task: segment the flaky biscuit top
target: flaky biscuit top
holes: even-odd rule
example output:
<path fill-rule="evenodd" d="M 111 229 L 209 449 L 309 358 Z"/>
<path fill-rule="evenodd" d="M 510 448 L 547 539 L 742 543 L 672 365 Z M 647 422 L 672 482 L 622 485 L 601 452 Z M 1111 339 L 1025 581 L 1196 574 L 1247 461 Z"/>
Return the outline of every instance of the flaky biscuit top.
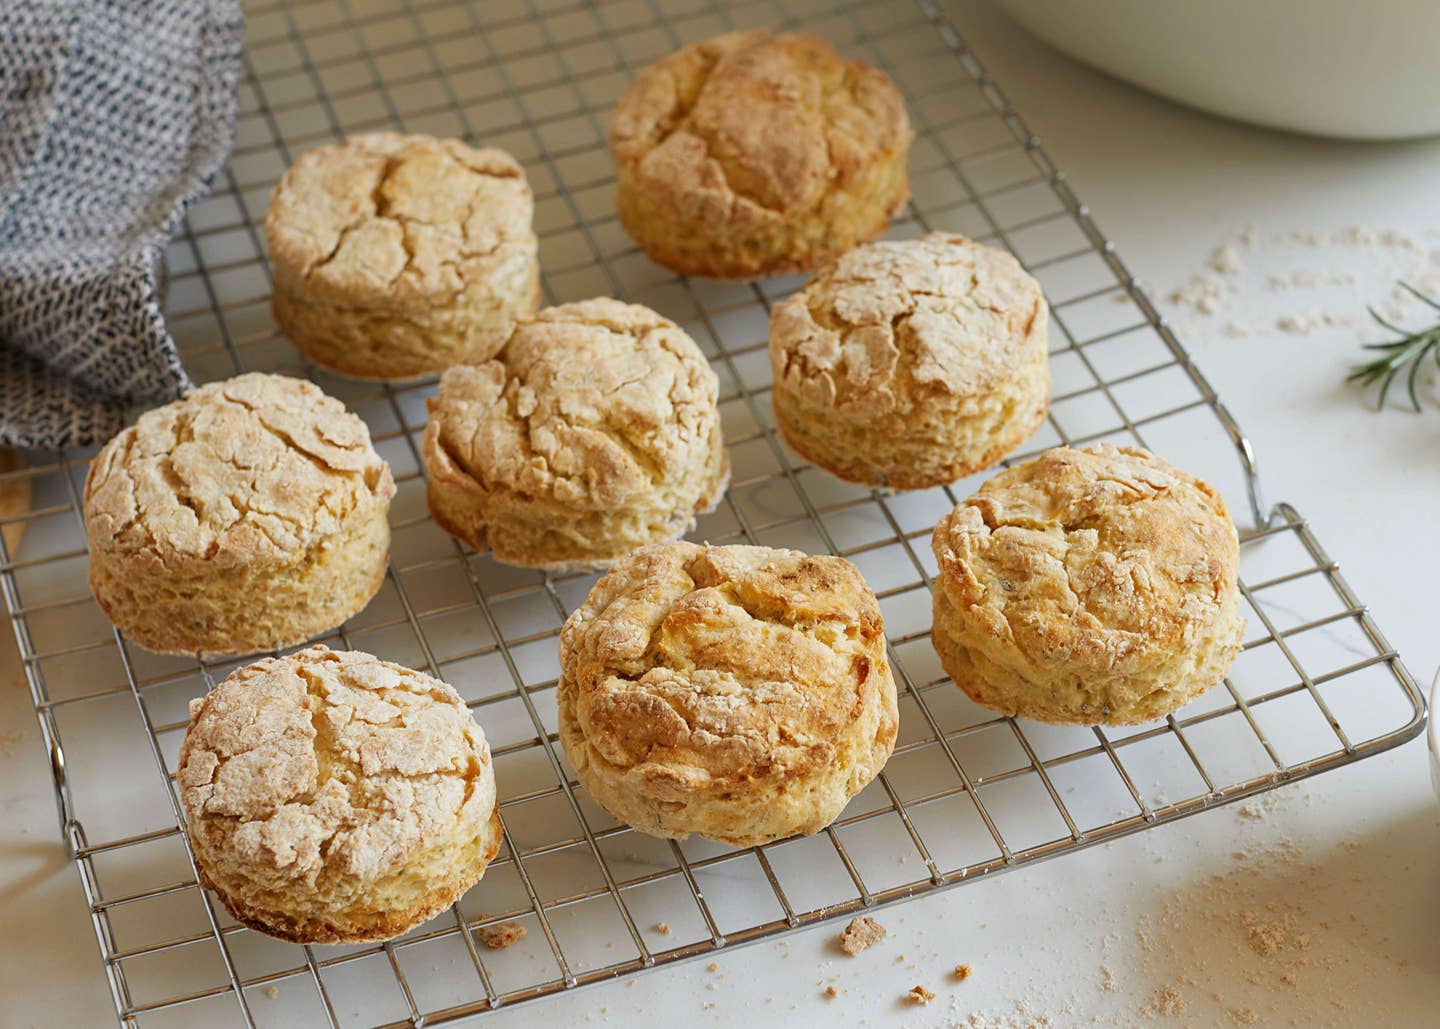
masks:
<path fill-rule="evenodd" d="M 474 149 L 456 140 L 390 133 L 353 136 L 341 145 L 320 147 L 303 154 L 286 172 L 271 198 L 265 224 L 279 287 L 318 301 L 374 309 L 426 309 L 459 293 L 469 283 L 485 279 L 515 247 L 534 249 L 532 193 L 519 163 L 506 152 L 493 148 Z"/>
<path fill-rule="evenodd" d="M 433 434 L 456 468 L 471 477 L 483 491 L 552 499 L 590 509 L 607 509 L 646 494 L 690 465 L 705 461 L 715 442 L 718 380 L 696 345 L 679 327 L 647 308 L 602 298 L 540 310 L 532 319 L 521 321 L 503 350 L 490 362 L 452 367 L 442 377 L 438 396 L 428 401 Z"/>
<path fill-rule="evenodd" d="M 653 188 L 672 198 L 678 213 L 688 218 L 755 224 L 775 222 L 816 205 L 826 193 L 863 172 L 876 156 L 907 146 L 911 133 L 902 97 L 883 71 L 839 57 L 828 42 L 809 35 L 752 30 L 727 33 L 681 49 L 642 70 L 618 102 L 610 127 L 611 147 L 618 161 L 635 166 L 642 188 Z"/>
<path fill-rule="evenodd" d="M 848 418 L 860 419 L 912 407 L 916 401 L 935 392 L 958 397 L 989 390 L 1045 355 L 1047 310 L 1041 289 L 1010 253 L 971 242 L 962 236 L 936 232 L 912 241 L 884 241 L 866 244 L 847 253 L 773 310 L 770 353 L 777 383 L 816 404 L 834 408 Z"/>
<path fill-rule="evenodd" d="M 206 696 L 192 701 L 190 721 L 176 773 L 191 832 L 208 840 L 207 854 L 257 887 L 284 891 L 296 884 L 324 888 L 327 882 L 372 883 L 402 869 L 414 855 L 436 844 L 482 830 L 494 809 L 495 789 L 488 745 L 469 711 L 452 687 L 424 674 L 358 652 L 335 652 L 319 645 L 284 658 L 267 659 L 238 670 Z"/>
<path fill-rule="evenodd" d="M 366 424 L 309 381 L 260 373 L 251 373 L 196 389 L 184 399 L 148 412 L 110 441 L 93 461 L 85 486 L 85 519 L 91 547 L 148 575 L 218 571 L 255 562 L 293 560 L 358 518 L 382 516 L 395 489 L 389 466 L 374 452 Z"/>
<path fill-rule="evenodd" d="M 717 547 L 679 543 L 644 548 L 603 578 L 562 630 L 562 674 L 575 691 L 576 717 L 587 741 L 609 765 L 642 770 L 654 797 L 739 785 L 773 776 L 799 776 L 830 766 L 844 737 L 888 679 L 880 607 L 853 565 L 839 558 L 745 546 Z M 887 741 L 893 740 L 893 708 Z"/>
<path fill-rule="evenodd" d="M 940 568 L 939 584 L 971 630 L 1015 647 L 1039 665 L 1130 672 L 1180 654 L 1235 607 L 1239 536 L 1222 498 L 1205 483 L 1141 449 L 1100 444 L 1083 450 L 1057 448 L 994 477 L 939 522 L 931 542 Z"/>

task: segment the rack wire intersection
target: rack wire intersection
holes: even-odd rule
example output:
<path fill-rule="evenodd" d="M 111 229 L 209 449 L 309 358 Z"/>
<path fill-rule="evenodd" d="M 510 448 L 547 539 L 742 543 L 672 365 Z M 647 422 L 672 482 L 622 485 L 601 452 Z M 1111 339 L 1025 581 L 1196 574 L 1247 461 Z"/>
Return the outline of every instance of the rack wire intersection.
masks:
<path fill-rule="evenodd" d="M 532 1 L 467 5 L 463 0 L 251 0 L 236 149 L 210 197 L 194 207 L 168 254 L 168 321 L 197 382 L 263 369 L 309 376 L 365 418 L 397 478 L 391 570 L 379 597 L 328 641 L 426 669 L 458 687 L 493 745 L 507 841 L 485 877 L 452 911 L 390 944 L 319 949 L 278 943 L 237 924 L 196 885 L 172 780 L 188 702 L 237 666 L 145 654 L 112 630 L 85 590 L 86 553 L 78 502 L 89 451 L 30 455 L 31 509 L 4 527 L 26 530 L 13 553 L 0 538 L 0 580 L 53 769 L 63 835 L 80 874 L 119 1018 L 124 1025 L 430 1025 L 743 944 L 1093 845 L 1361 759 L 1419 735 L 1426 717 L 1420 689 L 1296 510 L 1264 507 L 1249 443 L 1048 157 L 934 0 Z M 305 365 L 272 326 L 261 220 L 272 184 L 299 152 L 351 133 L 392 128 L 504 146 L 522 160 L 535 190 L 547 302 L 609 294 L 653 306 L 695 336 L 722 380 L 721 409 L 734 472 L 730 493 L 693 537 L 839 553 L 858 564 L 881 599 L 901 695 L 901 737 L 886 771 L 822 834 L 749 849 L 654 840 L 616 824 L 576 786 L 554 733 L 558 628 L 595 579 L 512 569 L 458 546 L 427 519 L 417 442 L 434 382 L 378 387 L 347 382 Z M 610 106 L 638 68 L 680 45 L 732 28 L 765 25 L 815 32 L 890 73 L 906 94 L 917 133 L 911 154 L 913 198 L 892 236 L 948 229 L 1013 251 L 1045 287 L 1053 311 L 1051 419 L 1015 461 L 1059 443 L 1141 442 L 1247 501 L 1241 568 L 1249 626 L 1243 651 L 1226 683 L 1165 720 L 1121 730 L 1058 728 L 1004 718 L 972 705 L 943 675 L 929 643 L 930 527 L 978 482 L 896 495 L 845 485 L 800 460 L 777 439 L 769 409 L 768 306 L 800 285 L 797 277 L 740 285 L 681 280 L 647 261 L 617 226 L 604 130 Z M 487 951 L 478 931 L 506 920 L 526 925 L 528 936 L 507 950 Z"/>

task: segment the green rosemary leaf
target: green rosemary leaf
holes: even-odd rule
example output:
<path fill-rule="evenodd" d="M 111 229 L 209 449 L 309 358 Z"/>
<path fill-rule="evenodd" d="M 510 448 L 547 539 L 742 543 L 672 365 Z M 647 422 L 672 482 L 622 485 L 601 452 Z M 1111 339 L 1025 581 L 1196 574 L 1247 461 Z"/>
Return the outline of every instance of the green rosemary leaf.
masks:
<path fill-rule="evenodd" d="M 1408 283 L 1401 281 L 1399 286 L 1427 305 L 1437 310 L 1440 310 L 1440 302 L 1426 295 Z"/>
<path fill-rule="evenodd" d="M 1406 376 L 1406 389 L 1412 406 L 1418 413 L 1422 408 L 1419 390 L 1419 372 L 1428 354 L 1440 367 L 1440 323 L 1415 331 L 1404 329 L 1389 320 L 1373 307 L 1367 309 L 1374 321 L 1399 337 L 1392 340 L 1360 344 L 1362 348 L 1376 355 L 1373 360 L 1352 367 L 1346 379 L 1367 387 L 1379 384 L 1377 408 L 1383 410 L 1390 388 L 1403 372 Z M 1399 286 L 1433 309 L 1440 311 L 1440 302 L 1422 293 L 1408 283 L 1400 282 Z"/>

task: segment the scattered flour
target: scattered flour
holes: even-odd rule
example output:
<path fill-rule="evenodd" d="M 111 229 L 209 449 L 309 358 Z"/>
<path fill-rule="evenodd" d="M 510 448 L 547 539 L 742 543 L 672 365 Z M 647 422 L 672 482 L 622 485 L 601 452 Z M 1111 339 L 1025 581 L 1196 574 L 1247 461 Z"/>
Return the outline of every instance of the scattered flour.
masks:
<path fill-rule="evenodd" d="M 1208 316 L 1218 313 L 1224 290 L 1222 282 L 1213 275 L 1200 274 L 1193 277 L 1189 282 L 1170 293 L 1169 298 L 1172 303 L 1192 308 L 1200 314 Z"/>
<path fill-rule="evenodd" d="M 8 731 L 0 732 L 0 757 L 7 757 L 11 756 L 14 746 L 25 738 L 25 734 L 23 730 L 12 730 Z"/>
<path fill-rule="evenodd" d="M 1166 295 L 1172 308 L 1194 315 L 1198 320 L 1181 324 L 1189 340 L 1199 348 L 1217 337 L 1232 340 L 1284 336 L 1321 336 L 1344 340 L 1344 368 L 1354 362 L 1353 344 L 1384 338 L 1384 330 L 1369 319 L 1366 308 L 1372 304 L 1384 317 L 1402 325 L 1423 324 L 1438 314 L 1396 282 L 1407 282 L 1428 296 L 1440 296 L 1440 250 L 1422 241 L 1440 238 L 1437 228 L 1418 230 L 1351 225 L 1334 229 L 1302 228 L 1267 235 L 1263 246 L 1253 225 L 1216 245 L 1193 276 Z M 1244 321 L 1232 317 L 1237 299 L 1260 317 Z"/>
<path fill-rule="evenodd" d="M 1214 249 L 1206 263 L 1211 269 L 1222 274 L 1233 275 L 1241 273 L 1244 268 L 1239 252 L 1234 244 L 1226 243 Z"/>
<path fill-rule="evenodd" d="M 1332 311 L 1322 310 L 1313 310 L 1308 312 L 1283 315 L 1276 320 L 1276 328 L 1289 334 L 1309 335 L 1328 327 L 1340 327 L 1353 325 L 1357 322 L 1353 316 Z"/>

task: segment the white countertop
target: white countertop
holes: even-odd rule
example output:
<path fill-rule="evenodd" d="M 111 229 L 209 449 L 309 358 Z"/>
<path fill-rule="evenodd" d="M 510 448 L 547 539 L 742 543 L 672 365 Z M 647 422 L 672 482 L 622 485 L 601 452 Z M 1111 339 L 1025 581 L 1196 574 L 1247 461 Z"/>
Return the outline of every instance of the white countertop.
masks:
<path fill-rule="evenodd" d="M 896 907 L 878 916 L 891 932 L 885 944 L 853 960 L 833 949 L 834 926 L 721 955 L 713 973 L 699 962 L 497 1014 L 488 1024 L 738 1024 L 961 1024 L 1022 1025 L 1046 1015 L 1052 1024 L 1166 1022 L 1204 1025 L 1295 1017 L 1303 1024 L 1419 1024 L 1439 1006 L 1440 813 L 1430 789 L 1423 742 L 1277 792 L 1243 812 L 1229 807 L 1076 855 Z M 1440 409 L 1378 413 L 1342 380 L 1362 331 L 1358 325 L 1287 334 L 1272 327 L 1279 314 L 1326 311 L 1362 316 L 1364 301 L 1384 299 L 1395 271 L 1440 249 L 1440 142 L 1382 145 L 1328 143 L 1246 128 L 1154 100 L 1048 51 L 976 0 L 951 4 L 959 25 L 1157 302 L 1200 270 L 1211 249 L 1254 225 L 1256 241 L 1215 318 L 1165 304 L 1203 370 L 1244 426 L 1258 451 L 1268 499 L 1292 501 L 1309 520 L 1418 679 L 1427 684 L 1440 660 L 1433 583 L 1440 579 Z M 114 1017 L 76 874 L 61 856 L 52 797 L 33 715 L 8 631 L 0 650 L 0 988 L 6 1025 L 104 1025 Z M 1341 231 L 1356 225 L 1403 232 L 1423 242 L 1421 255 L 1386 248 L 1275 241 L 1297 230 Z M 1224 916 L 1253 908 L 1261 922 L 1290 932 L 1283 963 Z M 1355 283 L 1280 294 L 1265 287 L 1265 276 L 1310 269 Z M 926 1008 L 906 1005 L 900 997 L 918 983 L 939 994 Z M 1156 1014 L 1157 991 L 1169 985 L 1184 1012 Z M 948 975 L 962 961 L 974 969 L 963 985 Z M 1221 331 L 1230 320 L 1247 327 L 1242 338 Z M 1314 936 L 1307 949 L 1294 942 L 1302 929 Z"/>

